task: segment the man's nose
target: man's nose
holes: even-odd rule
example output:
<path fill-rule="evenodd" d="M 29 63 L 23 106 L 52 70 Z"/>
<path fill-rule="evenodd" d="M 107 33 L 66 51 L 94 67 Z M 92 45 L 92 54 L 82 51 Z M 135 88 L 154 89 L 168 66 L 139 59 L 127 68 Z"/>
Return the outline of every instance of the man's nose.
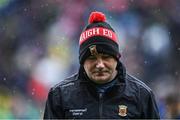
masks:
<path fill-rule="evenodd" d="M 99 68 L 103 68 L 104 67 L 104 63 L 102 59 L 100 58 L 98 58 L 97 61 L 96 67 Z"/>

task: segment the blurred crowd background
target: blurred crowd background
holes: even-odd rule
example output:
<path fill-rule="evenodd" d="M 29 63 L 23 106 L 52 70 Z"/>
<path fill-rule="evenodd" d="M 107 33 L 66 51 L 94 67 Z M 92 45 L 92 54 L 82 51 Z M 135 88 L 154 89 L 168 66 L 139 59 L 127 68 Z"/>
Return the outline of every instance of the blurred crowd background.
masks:
<path fill-rule="evenodd" d="M 120 46 L 120 50 L 122 54 L 121 60 L 126 67 L 128 73 L 130 73 L 144 82 L 154 91 L 160 112 L 161 118 L 180 118 L 180 63 L 180 15 L 178 11 L 180 11 L 180 0 L 0 0 L 0 119 L 9 118 L 22 119 L 20 118 L 38 119 L 42 118 L 45 102 L 49 88 L 56 84 L 68 76 L 75 73 L 78 69 L 79 65 L 78 56 L 78 45 L 79 37 L 84 26 L 88 24 L 88 17 L 91 11 L 101 11 L 106 14 L 108 23 L 110 23 L 118 35 Z"/>

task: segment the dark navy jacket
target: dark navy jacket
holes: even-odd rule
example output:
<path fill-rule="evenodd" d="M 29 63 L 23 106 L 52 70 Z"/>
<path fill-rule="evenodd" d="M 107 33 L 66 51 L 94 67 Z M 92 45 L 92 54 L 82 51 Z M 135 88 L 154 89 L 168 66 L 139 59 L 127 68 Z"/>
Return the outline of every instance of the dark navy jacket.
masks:
<path fill-rule="evenodd" d="M 148 118 L 153 119 L 159 119 L 159 114 L 155 99 L 151 89 L 139 80 L 129 75 L 125 71 L 125 69 L 120 62 L 118 66 L 118 76 L 115 78 L 117 79 L 115 85 L 110 88 L 106 93 L 102 94 L 97 92 L 96 87 L 88 80 L 83 71 L 85 71 L 80 68 L 79 72 L 71 77 L 68 78 L 61 82 L 57 85 L 52 88 L 49 92 L 44 113 L 44 119 L 79 119 L 77 118 L 84 119 L 99 119 L 97 118 L 104 119 L 129 119 L 134 118 L 138 119 L 142 118 L 144 119 Z"/>

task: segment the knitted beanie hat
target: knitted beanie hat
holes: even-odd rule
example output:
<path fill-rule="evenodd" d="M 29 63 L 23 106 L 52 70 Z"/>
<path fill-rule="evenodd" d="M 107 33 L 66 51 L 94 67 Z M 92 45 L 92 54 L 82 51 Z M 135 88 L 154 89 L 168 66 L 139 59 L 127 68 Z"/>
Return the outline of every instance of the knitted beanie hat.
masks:
<path fill-rule="evenodd" d="M 79 58 L 80 64 L 83 64 L 87 57 L 91 55 L 93 55 L 94 52 L 98 53 L 102 53 L 107 54 L 112 56 L 116 59 L 119 60 L 120 56 L 118 41 L 116 34 L 112 27 L 106 22 L 106 16 L 101 12 L 92 12 L 89 17 L 89 23 L 85 28 L 83 32 L 81 33 L 79 41 L 79 47 L 80 45 L 79 54 Z"/>

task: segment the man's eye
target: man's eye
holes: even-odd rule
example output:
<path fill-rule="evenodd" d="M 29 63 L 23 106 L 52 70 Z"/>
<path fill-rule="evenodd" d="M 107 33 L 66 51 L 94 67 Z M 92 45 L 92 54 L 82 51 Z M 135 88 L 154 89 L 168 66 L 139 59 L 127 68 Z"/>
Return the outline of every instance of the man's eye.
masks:
<path fill-rule="evenodd" d="M 113 57 L 109 55 L 103 55 L 102 58 L 106 59 L 111 58 Z"/>
<path fill-rule="evenodd" d="M 93 60 L 97 58 L 94 56 L 90 56 L 86 59 Z"/>

